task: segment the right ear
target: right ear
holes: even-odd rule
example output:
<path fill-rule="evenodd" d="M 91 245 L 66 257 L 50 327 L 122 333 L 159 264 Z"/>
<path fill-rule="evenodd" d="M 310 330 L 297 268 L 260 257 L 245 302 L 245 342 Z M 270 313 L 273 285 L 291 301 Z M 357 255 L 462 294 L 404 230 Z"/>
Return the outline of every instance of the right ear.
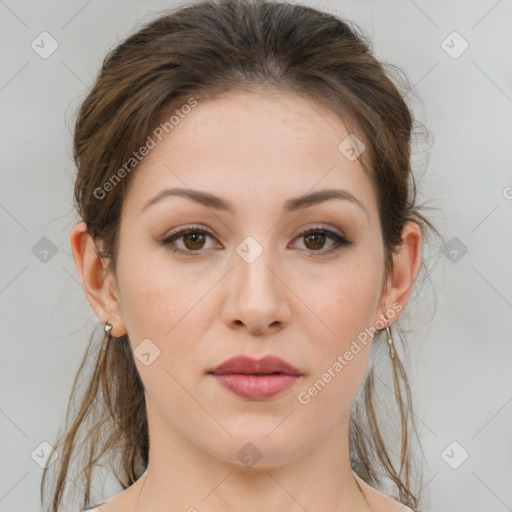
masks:
<path fill-rule="evenodd" d="M 115 337 L 119 337 L 127 333 L 115 278 L 111 273 L 107 274 L 106 267 L 108 262 L 106 258 L 101 259 L 98 257 L 96 244 L 87 230 L 87 226 L 84 221 L 80 221 L 73 228 L 71 235 L 71 246 L 76 268 L 85 294 L 93 310 L 101 321 L 108 320 L 113 326 L 110 334 Z"/>

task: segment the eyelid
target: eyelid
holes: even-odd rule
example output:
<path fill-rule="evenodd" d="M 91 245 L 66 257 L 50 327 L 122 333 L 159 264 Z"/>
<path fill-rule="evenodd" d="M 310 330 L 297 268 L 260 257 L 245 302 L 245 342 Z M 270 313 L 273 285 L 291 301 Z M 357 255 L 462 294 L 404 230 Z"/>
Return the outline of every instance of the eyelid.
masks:
<path fill-rule="evenodd" d="M 313 224 L 300 229 L 298 233 L 294 236 L 296 238 L 306 233 L 313 231 L 321 231 L 332 232 L 336 234 L 342 238 L 347 239 L 344 233 L 340 230 L 331 226 L 323 226 L 319 224 Z"/>
<path fill-rule="evenodd" d="M 174 235 L 179 234 L 183 234 L 183 232 L 192 231 L 204 232 L 213 237 L 215 236 L 210 228 L 199 225 L 193 224 L 182 226 L 173 230 L 162 237 L 162 240 L 168 239 Z"/>

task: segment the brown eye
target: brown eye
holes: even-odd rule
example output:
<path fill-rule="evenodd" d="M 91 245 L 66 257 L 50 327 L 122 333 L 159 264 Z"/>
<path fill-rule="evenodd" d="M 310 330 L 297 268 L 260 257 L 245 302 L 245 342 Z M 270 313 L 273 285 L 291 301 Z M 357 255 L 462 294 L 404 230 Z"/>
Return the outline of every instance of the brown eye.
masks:
<path fill-rule="evenodd" d="M 183 236 L 183 241 L 185 245 L 188 249 L 195 250 L 201 249 L 204 244 L 205 240 L 205 235 L 200 232 L 192 232 Z"/>
<path fill-rule="evenodd" d="M 187 228 L 173 234 L 163 239 L 161 243 L 167 248 L 173 252 L 188 254 L 196 252 L 200 252 L 203 250 L 208 238 L 213 240 L 214 236 L 209 231 L 198 228 Z M 183 247 L 175 247 L 175 245 L 180 245 Z"/>
<path fill-rule="evenodd" d="M 304 245 L 308 252 L 314 253 L 317 252 L 321 255 L 328 255 L 346 246 L 352 245 L 352 243 L 337 233 L 328 229 L 316 228 L 305 230 L 296 238 L 304 240 Z M 332 241 L 331 245 L 327 250 L 322 250 L 328 239 Z"/>
<path fill-rule="evenodd" d="M 325 234 L 320 232 L 314 232 L 311 234 L 305 235 L 304 238 L 307 241 L 305 245 L 310 249 L 315 250 L 323 249 L 321 248 L 325 245 L 326 238 Z"/>

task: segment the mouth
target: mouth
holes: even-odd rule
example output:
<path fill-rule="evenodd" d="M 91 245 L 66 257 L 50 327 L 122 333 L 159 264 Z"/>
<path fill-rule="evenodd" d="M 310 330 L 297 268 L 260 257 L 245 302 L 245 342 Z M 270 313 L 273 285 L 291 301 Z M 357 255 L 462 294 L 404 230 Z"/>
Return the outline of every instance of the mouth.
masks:
<path fill-rule="evenodd" d="M 255 375 L 266 375 L 279 374 L 301 376 L 302 372 L 286 361 L 276 356 L 269 355 L 258 360 L 245 355 L 240 355 L 231 358 L 225 361 L 209 372 L 216 375 L 236 374 Z"/>
<path fill-rule="evenodd" d="M 298 369 L 282 359 L 275 356 L 267 356 L 260 360 L 256 360 L 247 356 L 241 355 L 229 359 L 214 369 L 208 372 L 222 387 L 240 397 L 252 400 L 267 400 L 283 393 L 298 383 L 304 375 Z"/>

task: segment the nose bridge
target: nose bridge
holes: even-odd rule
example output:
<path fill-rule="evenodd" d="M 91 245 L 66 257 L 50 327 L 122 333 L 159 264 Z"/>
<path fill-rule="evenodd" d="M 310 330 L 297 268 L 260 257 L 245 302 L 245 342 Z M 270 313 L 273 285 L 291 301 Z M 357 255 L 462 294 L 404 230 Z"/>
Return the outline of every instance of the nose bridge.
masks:
<path fill-rule="evenodd" d="M 237 288 L 240 294 L 244 295 L 246 299 L 255 300 L 254 306 L 257 306 L 258 300 L 258 296 L 268 302 L 274 300 L 278 292 L 276 288 L 275 277 L 270 269 L 277 264 L 274 257 L 272 259 L 272 250 L 270 246 L 270 236 L 265 237 L 265 241 L 261 235 L 257 239 L 253 236 L 248 236 L 236 247 L 235 266 L 235 274 L 237 281 Z"/>
<path fill-rule="evenodd" d="M 274 258 L 270 244 L 271 236 L 262 236 L 258 239 L 254 236 L 248 236 L 236 247 L 233 262 L 234 267 L 229 285 L 230 300 L 228 301 L 231 305 L 226 312 L 229 322 L 244 323 L 250 330 L 262 331 L 278 322 L 283 322 L 286 317 L 285 313 L 286 307 L 283 285 L 276 275 L 279 267 L 278 258 Z"/>

